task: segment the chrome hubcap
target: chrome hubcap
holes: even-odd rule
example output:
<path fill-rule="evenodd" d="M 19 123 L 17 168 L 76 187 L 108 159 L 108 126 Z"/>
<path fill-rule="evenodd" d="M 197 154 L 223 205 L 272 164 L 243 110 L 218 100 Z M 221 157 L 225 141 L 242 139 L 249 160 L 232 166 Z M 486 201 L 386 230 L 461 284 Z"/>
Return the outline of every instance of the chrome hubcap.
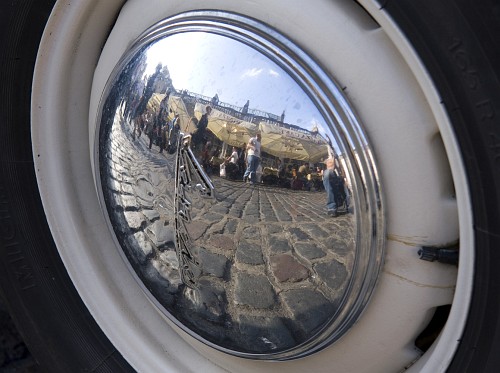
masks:
<path fill-rule="evenodd" d="M 266 25 L 233 13 L 203 11 L 186 13 L 164 20 L 147 31 L 126 51 L 107 84 L 101 103 L 96 133 L 95 172 L 103 210 L 119 250 L 146 295 L 180 330 L 215 348 L 240 357 L 270 360 L 286 360 L 307 356 L 326 347 L 342 336 L 358 319 L 373 292 L 382 263 L 385 240 L 384 206 L 376 167 L 366 135 L 338 85 L 301 48 Z"/>

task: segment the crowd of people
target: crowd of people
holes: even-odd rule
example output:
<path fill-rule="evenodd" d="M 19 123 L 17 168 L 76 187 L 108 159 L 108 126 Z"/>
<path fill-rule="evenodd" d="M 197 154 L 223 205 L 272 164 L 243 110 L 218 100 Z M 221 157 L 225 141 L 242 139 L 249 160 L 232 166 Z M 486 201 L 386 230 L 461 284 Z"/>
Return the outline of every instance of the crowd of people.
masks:
<path fill-rule="evenodd" d="M 148 137 L 149 141 L 148 149 L 152 149 L 153 144 L 159 146 L 159 151 L 161 154 L 165 150 L 171 153 L 175 152 L 180 131 L 180 126 L 179 115 L 175 114 L 171 120 L 165 115 L 156 117 L 148 112 L 145 113 L 137 117 L 134 122 L 134 126 L 132 134 L 134 140 L 141 137 L 143 133 Z"/>
<path fill-rule="evenodd" d="M 250 138 L 243 148 L 233 147 L 228 155 L 221 154 L 221 148 L 212 143 L 207 127 L 212 108 L 207 105 L 200 119 L 192 118 L 192 122 L 196 129 L 192 135 L 191 146 L 207 175 L 217 173 L 222 177 L 232 180 L 241 180 L 252 185 L 261 183 L 299 190 L 317 191 L 325 190 L 327 197 L 327 215 L 334 216 L 348 211 L 350 195 L 342 169 L 337 161 L 332 157 L 328 158 L 323 164 L 313 165 L 305 162 L 285 165 L 283 160 L 275 157 L 273 167 L 266 167 L 266 171 L 273 170 L 267 173 L 263 171 L 262 152 L 262 134 L 258 132 Z M 134 119 L 133 138 L 140 137 L 144 132 L 149 139 L 149 150 L 153 144 L 158 145 L 160 154 L 165 150 L 172 154 L 176 150 L 179 134 L 181 130 L 179 116 L 168 109 L 168 95 L 161 101 L 160 107 L 156 115 L 146 109 Z"/>

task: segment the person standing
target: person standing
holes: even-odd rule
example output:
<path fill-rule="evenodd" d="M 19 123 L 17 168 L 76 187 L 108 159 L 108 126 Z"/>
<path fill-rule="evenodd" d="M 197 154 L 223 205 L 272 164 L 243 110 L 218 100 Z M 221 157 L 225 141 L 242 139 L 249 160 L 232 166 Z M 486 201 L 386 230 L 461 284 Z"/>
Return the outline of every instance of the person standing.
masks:
<path fill-rule="evenodd" d="M 323 184 L 327 194 L 327 214 L 334 217 L 338 216 L 337 211 L 337 206 L 335 200 L 334 188 L 330 180 L 335 176 L 335 162 L 334 158 L 328 158 L 325 163 L 326 163 L 326 170 L 323 171 Z"/>
<path fill-rule="evenodd" d="M 203 149 L 201 155 L 201 162 L 203 167 L 205 171 L 208 175 L 211 173 L 210 154 L 211 150 L 211 143 L 209 140 L 203 147 Z"/>
<path fill-rule="evenodd" d="M 153 128 L 152 117 L 148 114 L 146 114 L 144 118 L 144 132 L 147 136 L 149 139 L 149 149 L 151 149 L 152 144 Z"/>
<path fill-rule="evenodd" d="M 248 177 L 251 183 L 255 184 L 257 180 L 256 176 L 257 169 L 259 165 L 260 161 L 261 151 L 261 134 L 257 133 L 255 137 L 250 138 L 247 145 L 247 165 L 248 163 L 247 169 L 244 174 L 243 179 L 245 182 Z"/>
<path fill-rule="evenodd" d="M 160 153 L 162 153 L 165 148 L 166 144 L 167 134 L 169 121 L 168 120 L 168 112 L 165 110 L 161 110 L 160 108 L 160 111 L 157 117 L 157 124 L 158 130 L 157 128 L 158 134 L 157 141 L 160 148 Z"/>
<path fill-rule="evenodd" d="M 236 165 L 237 165 L 239 156 L 238 155 L 238 151 L 236 147 L 234 147 L 232 148 L 232 152 L 230 156 L 230 157 L 227 158 L 227 161 Z"/>
<path fill-rule="evenodd" d="M 205 111 L 197 124 L 197 128 L 195 132 L 194 132 L 192 136 L 192 140 L 193 148 L 195 148 L 201 145 L 202 147 L 205 142 L 205 135 L 209 120 L 208 119 L 212 111 L 212 109 L 208 104 L 205 109 Z"/>

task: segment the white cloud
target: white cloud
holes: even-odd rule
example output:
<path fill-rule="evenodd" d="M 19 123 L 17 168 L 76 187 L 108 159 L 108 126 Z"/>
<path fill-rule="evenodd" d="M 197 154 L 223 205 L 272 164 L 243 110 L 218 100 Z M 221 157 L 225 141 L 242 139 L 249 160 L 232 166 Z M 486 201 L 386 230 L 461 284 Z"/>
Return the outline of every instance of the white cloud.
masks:
<path fill-rule="evenodd" d="M 276 71 L 272 69 L 270 69 L 269 72 L 270 75 L 275 77 L 279 77 L 280 76 L 279 72 Z"/>
<path fill-rule="evenodd" d="M 242 79 L 246 78 L 250 78 L 259 76 L 263 71 L 263 69 L 251 68 L 253 69 L 249 69 L 244 72 L 241 77 Z"/>

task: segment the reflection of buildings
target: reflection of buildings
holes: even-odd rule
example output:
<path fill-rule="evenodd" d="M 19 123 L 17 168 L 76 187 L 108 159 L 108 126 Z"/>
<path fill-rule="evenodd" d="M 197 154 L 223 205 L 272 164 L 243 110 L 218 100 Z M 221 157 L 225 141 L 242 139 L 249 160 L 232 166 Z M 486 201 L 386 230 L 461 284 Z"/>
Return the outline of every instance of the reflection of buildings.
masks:
<path fill-rule="evenodd" d="M 172 79 L 171 79 L 169 71 L 167 67 L 168 66 L 163 66 L 161 71 L 156 80 L 154 86 L 154 92 L 161 93 L 165 94 L 168 91 L 172 91 L 173 89 Z"/>
<path fill-rule="evenodd" d="M 208 153 L 214 170 L 232 153 L 232 147 L 237 147 L 240 158 L 245 158 L 244 152 L 249 139 L 260 131 L 262 135 L 261 174 L 278 176 L 280 169 L 284 169 L 284 177 L 289 181 L 298 177 L 299 168 L 306 165 L 308 169 L 306 176 L 310 178 L 303 183 L 310 185 L 312 177 L 320 178 L 320 171 L 325 168 L 323 162 L 334 154 L 333 145 L 328 137 L 319 133 L 317 128 L 310 130 L 285 122 L 285 111 L 279 115 L 253 109 L 248 102 L 242 107 L 220 101 L 218 96 L 210 97 L 187 91 L 175 89 L 167 66 L 157 64 L 155 72 L 150 75 L 145 74 L 145 64 L 138 61 L 129 62 L 129 67 L 125 70 L 133 88 L 122 96 L 122 100 L 125 104 L 125 117 L 145 127 L 146 122 L 154 125 L 166 126 L 178 114 L 177 122 L 182 132 L 195 134 L 198 129 L 198 124 L 208 105 L 212 108 L 203 136 L 204 144 L 192 144 L 193 149 L 201 161 L 202 148 Z M 167 117 L 159 120 L 160 104 L 169 93 Z M 238 166 L 240 172 L 245 166 L 244 162 Z M 314 184 L 319 188 L 321 183 L 318 181 Z M 138 117 L 147 112 L 147 116 Z M 157 133 L 162 132 L 156 128 Z"/>
<path fill-rule="evenodd" d="M 180 93 L 172 94 L 169 101 L 169 106 L 172 111 L 171 115 L 179 114 L 181 122 L 181 130 L 192 133 L 196 131 L 195 122 L 199 120 L 206 111 L 206 107 L 210 106 L 212 110 L 208 118 L 208 124 L 207 128 L 212 136 L 212 140 L 218 141 L 222 152 L 221 156 L 225 156 L 226 149 L 230 150 L 227 145 L 240 148 L 244 147 L 250 138 L 258 132 L 262 132 L 262 143 L 263 161 L 278 158 L 292 162 L 305 163 L 314 163 L 321 162 L 329 156 L 329 143 L 317 130 L 310 131 L 294 125 L 282 122 L 285 117 L 249 108 L 240 107 L 221 102 L 209 97 L 186 91 L 181 91 Z M 150 107 L 152 111 L 157 112 L 164 95 L 156 93 L 150 100 Z"/>
<path fill-rule="evenodd" d="M 155 119 L 159 112 L 159 107 L 162 100 L 169 91 L 170 95 L 168 104 L 170 120 L 179 113 L 180 129 L 185 132 L 194 133 L 197 129 L 197 123 L 205 112 L 207 104 L 212 107 L 212 111 L 208 119 L 207 134 L 213 135 L 213 142 L 219 146 L 220 156 L 226 156 L 230 150 L 229 146 L 244 147 L 250 138 L 260 131 L 262 135 L 262 141 L 263 163 L 273 163 L 277 158 L 286 163 L 315 163 L 324 161 L 331 153 L 331 144 L 316 130 L 311 131 L 289 123 L 285 123 L 285 112 L 279 115 L 252 109 L 248 100 L 243 108 L 220 101 L 218 96 L 211 97 L 205 96 L 185 90 L 179 91 L 175 89 L 167 66 L 160 63 L 156 66 L 156 71 L 150 75 L 145 75 L 146 64 L 143 57 L 131 61 L 125 70 L 130 82 L 129 86 L 134 87 L 133 92 L 127 92 L 123 99 L 126 103 L 126 110 L 127 116 L 130 120 L 135 119 L 147 110 L 152 114 L 151 118 Z"/>

